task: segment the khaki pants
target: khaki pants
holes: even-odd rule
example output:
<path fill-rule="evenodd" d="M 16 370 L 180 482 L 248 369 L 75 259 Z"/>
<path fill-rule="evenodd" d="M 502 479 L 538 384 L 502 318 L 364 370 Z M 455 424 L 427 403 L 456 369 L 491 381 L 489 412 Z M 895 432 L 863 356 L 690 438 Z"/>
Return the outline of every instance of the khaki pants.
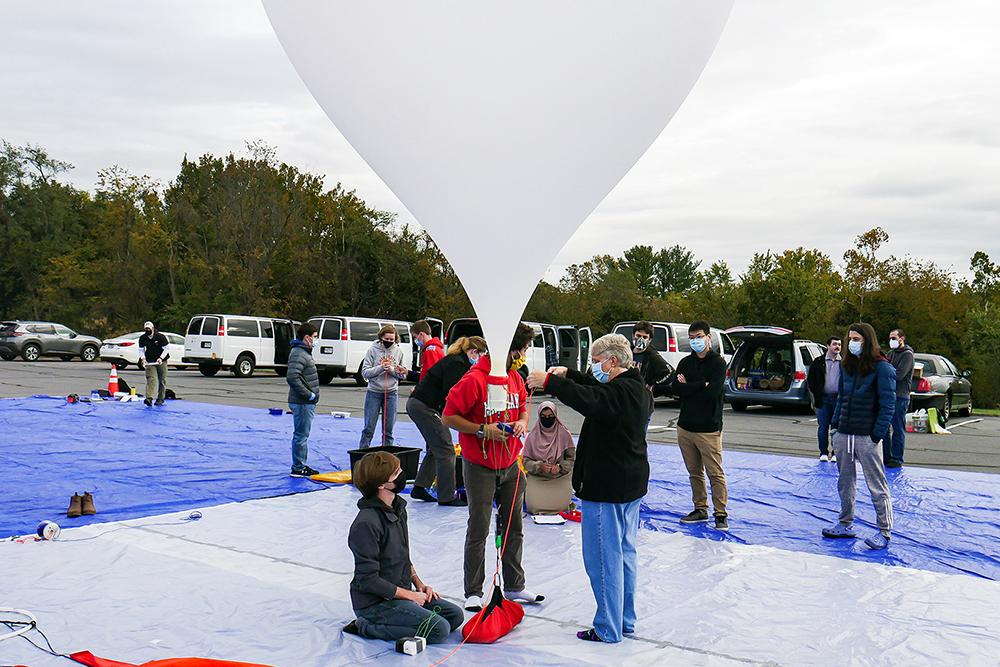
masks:
<path fill-rule="evenodd" d="M 145 364 L 146 386 L 146 398 L 153 400 L 163 401 L 165 397 L 166 386 L 167 368 L 166 361 L 159 364 Z"/>
<path fill-rule="evenodd" d="M 696 433 L 677 428 L 678 441 L 684 461 L 690 476 L 693 500 L 695 509 L 708 510 L 708 494 L 705 477 L 706 473 L 710 481 L 715 516 L 727 516 L 726 508 L 728 496 L 724 472 L 722 466 L 721 431 L 710 433 Z"/>

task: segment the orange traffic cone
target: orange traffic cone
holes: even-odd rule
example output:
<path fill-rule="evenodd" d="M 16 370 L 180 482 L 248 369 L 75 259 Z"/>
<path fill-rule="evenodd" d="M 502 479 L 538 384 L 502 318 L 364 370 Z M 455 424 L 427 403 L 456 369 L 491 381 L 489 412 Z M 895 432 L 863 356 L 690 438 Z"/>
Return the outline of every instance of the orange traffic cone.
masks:
<path fill-rule="evenodd" d="M 119 391 L 117 371 L 116 365 L 112 364 L 111 373 L 110 373 L 108 389 L 109 393 L 113 396 L 117 392 Z"/>

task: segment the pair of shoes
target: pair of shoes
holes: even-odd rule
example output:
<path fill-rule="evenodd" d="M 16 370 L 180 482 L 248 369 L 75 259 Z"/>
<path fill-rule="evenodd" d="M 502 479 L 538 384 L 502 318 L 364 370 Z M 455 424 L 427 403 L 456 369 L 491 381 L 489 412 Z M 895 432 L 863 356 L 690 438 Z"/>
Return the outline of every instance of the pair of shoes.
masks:
<path fill-rule="evenodd" d="M 343 628 L 343 632 L 349 634 L 360 636 L 360 631 L 354 619 Z"/>
<path fill-rule="evenodd" d="M 707 511 L 698 509 L 696 509 L 680 519 L 680 523 L 685 524 L 702 523 L 706 523 L 710 520 Z"/>
<path fill-rule="evenodd" d="M 290 476 L 295 477 L 310 477 L 314 475 L 319 474 L 319 471 L 312 468 L 308 466 L 306 466 L 298 471 L 293 469 L 290 474 Z"/>
<path fill-rule="evenodd" d="M 823 529 L 822 534 L 824 537 L 831 538 L 844 538 L 848 539 L 855 538 L 856 534 L 853 525 L 845 526 L 843 524 L 837 523 L 832 528 Z"/>
<path fill-rule="evenodd" d="M 877 533 L 874 535 L 869 537 L 864 540 L 865 544 L 872 550 L 878 550 L 885 549 L 888 545 L 890 537 L 881 533 Z"/>
<path fill-rule="evenodd" d="M 146 398 L 144 399 L 144 403 L 147 407 L 151 407 L 152 405 L 152 399 L 150 398 Z"/>
<path fill-rule="evenodd" d="M 820 455 L 819 460 L 822 462 L 829 462 L 830 458 L 827 453 L 826 454 L 825 452 Z"/>
<path fill-rule="evenodd" d="M 475 595 L 471 595 L 466 598 L 464 605 L 464 609 L 475 612 L 481 611 L 483 606 L 481 596 Z"/>
<path fill-rule="evenodd" d="M 467 507 L 469 503 L 465 500 L 457 497 L 450 501 L 444 502 L 439 501 L 438 504 L 439 506 L 454 507 Z"/>
<path fill-rule="evenodd" d="M 546 598 L 542 595 L 537 595 L 525 589 L 518 591 L 505 591 L 504 596 L 507 600 L 528 603 L 539 603 Z"/>
<path fill-rule="evenodd" d="M 594 642 L 603 642 L 603 641 L 596 632 L 596 630 L 592 628 L 592 629 L 577 632 L 577 637 L 582 640 Z"/>
<path fill-rule="evenodd" d="M 155 405 L 160 406 L 164 404 L 164 400 L 162 399 L 157 399 L 154 404 Z"/>
<path fill-rule="evenodd" d="M 886 461 L 885 466 L 887 468 L 902 468 L 902 462 L 889 459 L 891 460 Z"/>
<path fill-rule="evenodd" d="M 90 516 L 97 514 L 92 495 L 88 491 L 81 495 L 74 493 L 71 500 L 67 513 L 67 518 L 76 518 L 82 515 Z"/>
<path fill-rule="evenodd" d="M 426 488 L 415 485 L 410 493 L 411 497 L 420 500 L 430 502 L 435 502 L 438 500 L 426 490 Z"/>
<path fill-rule="evenodd" d="M 726 516 L 718 515 L 714 517 L 715 521 L 715 527 L 717 530 L 729 532 L 729 528 L 728 521 Z"/>

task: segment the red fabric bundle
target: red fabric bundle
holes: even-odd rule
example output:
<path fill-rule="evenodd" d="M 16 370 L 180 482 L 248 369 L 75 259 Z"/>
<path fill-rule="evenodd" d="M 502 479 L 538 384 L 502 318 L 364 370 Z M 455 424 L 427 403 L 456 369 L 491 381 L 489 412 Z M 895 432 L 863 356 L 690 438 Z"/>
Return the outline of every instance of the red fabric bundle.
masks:
<path fill-rule="evenodd" d="M 504 599 L 499 586 L 494 586 L 494 591 L 490 601 L 485 607 L 466 623 L 462 630 L 463 636 L 467 642 L 485 644 L 492 643 L 509 633 L 524 618 L 524 611 L 520 604 Z"/>
<path fill-rule="evenodd" d="M 144 663 L 139 666 L 128 663 L 105 659 L 97 657 L 87 651 L 71 654 L 70 658 L 79 663 L 93 667 L 267 667 L 266 665 L 199 658 L 170 658 Z"/>

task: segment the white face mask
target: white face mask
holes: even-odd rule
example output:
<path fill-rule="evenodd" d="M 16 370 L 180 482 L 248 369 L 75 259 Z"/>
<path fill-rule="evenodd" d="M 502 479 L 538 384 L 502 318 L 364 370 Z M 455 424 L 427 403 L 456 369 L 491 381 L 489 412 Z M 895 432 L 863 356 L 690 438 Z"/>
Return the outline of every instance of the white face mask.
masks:
<path fill-rule="evenodd" d="M 900 347 L 900 341 L 897 339 L 890 339 L 889 342 L 889 347 L 894 350 Z"/>
<path fill-rule="evenodd" d="M 859 341 L 851 340 L 848 346 L 849 350 L 852 354 L 859 357 L 863 349 L 863 342 Z"/>

